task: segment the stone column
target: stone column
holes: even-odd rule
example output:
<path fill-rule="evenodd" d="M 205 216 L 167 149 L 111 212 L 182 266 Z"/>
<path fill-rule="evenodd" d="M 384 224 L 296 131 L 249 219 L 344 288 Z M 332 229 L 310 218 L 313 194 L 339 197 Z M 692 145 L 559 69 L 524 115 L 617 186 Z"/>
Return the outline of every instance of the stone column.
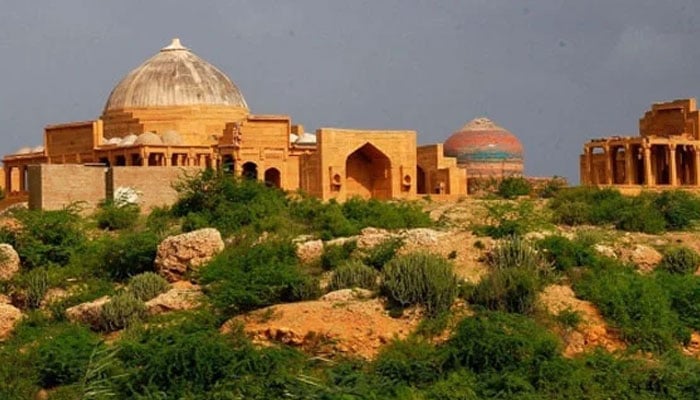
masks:
<path fill-rule="evenodd" d="M 4 165 L 3 171 L 4 169 L 5 177 L 5 195 L 8 196 L 12 191 L 12 181 L 11 176 L 12 172 L 12 168 L 5 166 Z"/>
<path fill-rule="evenodd" d="M 26 179 L 25 181 L 26 175 L 26 168 L 25 166 L 21 166 L 18 168 L 19 172 L 19 191 L 22 192 L 26 192 L 27 188 L 26 187 Z"/>
<path fill-rule="evenodd" d="M 624 147 L 625 151 L 625 182 L 628 186 L 633 184 L 633 156 L 631 153 L 631 145 L 627 142 Z"/>
<path fill-rule="evenodd" d="M 668 144 L 669 164 L 669 182 L 671 186 L 677 186 L 677 178 L 676 155 L 676 144 Z"/>
<path fill-rule="evenodd" d="M 613 174 L 612 156 L 610 152 L 611 146 L 607 144 L 603 146 L 605 157 L 605 184 L 611 185 L 614 179 Z"/>
<path fill-rule="evenodd" d="M 587 145 L 584 146 L 585 169 L 584 178 L 582 183 L 591 185 L 593 184 L 592 169 L 593 171 L 592 164 L 592 153 L 591 148 Z M 429 173 L 426 173 L 426 188 L 430 188 L 432 186 L 428 186 L 428 179 Z"/>
<path fill-rule="evenodd" d="M 651 155 L 651 148 L 650 144 L 643 144 L 644 162 L 644 184 L 647 186 L 652 186 L 656 183 L 652 181 L 652 171 L 651 162 L 652 162 Z"/>

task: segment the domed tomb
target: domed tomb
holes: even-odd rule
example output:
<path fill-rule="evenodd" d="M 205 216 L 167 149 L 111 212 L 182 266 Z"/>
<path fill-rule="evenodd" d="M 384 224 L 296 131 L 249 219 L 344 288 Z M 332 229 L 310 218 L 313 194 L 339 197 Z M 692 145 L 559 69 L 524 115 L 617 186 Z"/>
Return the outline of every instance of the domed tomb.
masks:
<path fill-rule="evenodd" d="M 122 137 L 130 133 L 140 134 L 150 131 L 159 134 L 169 131 L 176 131 L 180 133 L 185 145 L 206 145 L 215 143 L 215 136 L 222 134 L 226 123 L 238 121 L 246 117 L 249 113 L 247 104 L 240 90 L 224 73 L 183 46 L 178 39 L 173 39 L 172 43 L 161 50 L 138 67 L 127 74 L 113 89 L 105 105 L 102 117 L 104 124 L 104 136 L 108 139 L 115 137 Z"/>
<path fill-rule="evenodd" d="M 523 146 L 516 136 L 487 118 L 482 117 L 472 120 L 450 136 L 444 144 L 444 155 L 450 157 L 456 157 L 459 165 L 467 169 L 468 178 L 492 177 L 499 178 L 523 174 Z"/>

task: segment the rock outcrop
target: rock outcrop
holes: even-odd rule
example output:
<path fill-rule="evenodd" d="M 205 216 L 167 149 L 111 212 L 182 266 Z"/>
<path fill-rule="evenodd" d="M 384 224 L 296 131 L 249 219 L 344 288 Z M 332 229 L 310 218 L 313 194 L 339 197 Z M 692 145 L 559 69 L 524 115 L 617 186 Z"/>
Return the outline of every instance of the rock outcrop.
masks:
<path fill-rule="evenodd" d="M 23 315 L 20 310 L 9 303 L 9 298 L 3 296 L 0 300 L 0 341 L 7 339 L 12 333 L 17 325 L 23 317 Z"/>
<path fill-rule="evenodd" d="M 224 243 L 218 230 L 211 228 L 206 228 L 179 235 L 169 237 L 162 241 L 158 247 L 155 263 L 156 269 L 161 276 L 165 277 L 168 281 L 173 282 L 183 279 L 188 272 L 196 269 L 207 262 L 224 249 Z"/>
<path fill-rule="evenodd" d="M 15 274 L 19 272 L 20 266 L 20 259 L 18 254 L 13 247 L 9 244 L 5 243 L 0 243 L 0 280 L 10 280 Z"/>
<path fill-rule="evenodd" d="M 171 289 L 146 302 L 147 312 L 151 315 L 156 315 L 171 311 L 186 310 L 193 309 L 199 306 L 203 295 L 201 289 L 198 285 L 194 285 L 188 282 L 176 282 Z"/>
<path fill-rule="evenodd" d="M 76 323 L 81 323 L 96 327 L 100 324 L 102 308 L 110 300 L 109 296 L 103 296 L 93 301 L 80 304 L 66 309 L 65 314 L 69 321 Z"/>

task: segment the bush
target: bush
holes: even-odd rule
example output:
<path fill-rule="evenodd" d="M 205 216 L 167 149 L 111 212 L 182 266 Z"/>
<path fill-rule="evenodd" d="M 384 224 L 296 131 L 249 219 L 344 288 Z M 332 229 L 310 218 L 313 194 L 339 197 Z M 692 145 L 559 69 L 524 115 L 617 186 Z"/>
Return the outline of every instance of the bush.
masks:
<path fill-rule="evenodd" d="M 498 186 L 497 194 L 501 197 L 508 199 L 512 199 L 521 196 L 525 196 L 530 194 L 532 190 L 531 184 L 525 179 L 521 177 L 509 177 L 502 179 Z"/>
<path fill-rule="evenodd" d="M 376 199 L 370 199 L 366 200 L 358 197 L 353 197 L 342 204 L 342 213 L 348 220 L 360 229 L 369 226 L 386 229 L 416 228 L 432 226 L 433 223 L 428 214 L 423 211 L 420 203 L 400 201 L 394 202 L 381 201 Z"/>
<path fill-rule="evenodd" d="M 52 264 L 63 265 L 67 264 L 74 250 L 82 244 L 85 238 L 82 229 L 77 209 L 73 207 L 62 210 L 50 211 L 20 210 L 12 214 L 22 223 L 22 229 L 16 232 L 5 231 L 3 235 L 5 240 L 16 249 L 21 259 L 23 266 L 29 269 Z"/>
<path fill-rule="evenodd" d="M 687 275 L 695 272 L 700 264 L 700 255 L 692 249 L 685 247 L 677 247 L 666 250 L 658 267 L 661 269 L 671 273 Z"/>
<path fill-rule="evenodd" d="M 411 305 L 420 305 L 424 306 L 428 315 L 435 316 L 450 308 L 458 292 L 458 280 L 453 272 L 452 265 L 442 257 L 432 254 L 419 252 L 398 256 L 386 264 L 382 272 L 382 292 L 386 294 L 390 300 L 403 307 Z"/>
<path fill-rule="evenodd" d="M 55 336 L 40 343 L 36 349 L 36 363 L 42 387 L 50 388 L 55 386 L 76 383 L 84 375 L 93 350 L 99 345 L 100 339 L 86 328 L 78 325 L 67 325 Z"/>
<path fill-rule="evenodd" d="M 334 269 L 351 258 L 352 253 L 357 249 L 357 242 L 354 240 L 348 240 L 341 244 L 325 244 L 323 250 L 321 257 L 321 267 L 325 270 L 332 270 Z"/>
<path fill-rule="evenodd" d="M 145 304 L 131 293 L 127 292 L 122 292 L 111 298 L 102 308 L 100 316 L 100 329 L 107 332 L 119 330 L 129 326 L 135 322 L 140 321 L 146 314 L 146 308 Z"/>
<path fill-rule="evenodd" d="M 283 302 L 298 301 L 319 293 L 319 289 L 311 290 L 316 283 L 299 269 L 294 245 L 288 241 L 268 241 L 249 246 L 245 245 L 226 249 L 200 270 L 201 281 L 205 286 L 205 292 L 215 306 L 229 316 L 242 312 Z"/>
<path fill-rule="evenodd" d="M 487 211 L 487 217 L 486 224 L 477 224 L 473 229 L 477 235 L 485 235 L 494 238 L 502 238 L 512 236 L 520 236 L 534 229 L 542 226 L 548 224 L 548 216 L 540 210 L 535 210 L 535 204 L 532 200 L 515 202 L 509 201 L 494 201 L 490 202 L 486 205 Z"/>
<path fill-rule="evenodd" d="M 167 280 L 155 273 L 151 272 L 145 272 L 131 277 L 128 284 L 128 291 L 138 299 L 145 302 L 168 290 L 170 286 Z"/>
<path fill-rule="evenodd" d="M 510 314 L 495 312 L 481 314 L 462 320 L 447 344 L 447 350 L 449 354 L 449 364 L 452 368 L 465 367 L 477 372 L 513 370 L 532 367 L 547 360 L 555 359 L 558 354 L 558 339 L 544 328 L 537 325 L 532 319 L 516 314 Z"/>
<path fill-rule="evenodd" d="M 334 270 L 328 288 L 331 291 L 348 288 L 362 288 L 370 290 L 376 290 L 378 274 L 376 270 L 356 260 L 352 260 L 344 263 Z"/>
<path fill-rule="evenodd" d="M 405 384 L 418 387 L 437 381 L 442 376 L 442 366 L 445 357 L 430 343 L 414 338 L 403 340 L 396 340 L 382 350 L 374 363 L 374 372 L 387 381 L 392 385 Z"/>
<path fill-rule="evenodd" d="M 666 222 L 666 228 L 670 230 L 680 230 L 688 228 L 700 218 L 700 198 L 695 194 L 680 190 L 665 191 L 657 195 L 653 202 L 656 209 L 660 211 Z"/>
<path fill-rule="evenodd" d="M 581 240 L 571 240 L 565 237 L 556 235 L 551 235 L 540 240 L 536 243 L 536 247 L 540 249 L 545 259 L 558 270 L 565 271 L 573 267 L 585 266 L 589 266 L 593 264 L 596 257 L 595 251 L 586 243 Z"/>
<path fill-rule="evenodd" d="M 615 224 L 616 228 L 624 231 L 641 232 L 652 234 L 657 234 L 663 232 L 666 227 L 666 222 L 662 213 L 654 207 L 653 200 L 653 195 L 647 195 L 643 194 L 627 200 L 622 208 L 618 212 L 616 219 L 612 220 Z"/>
<path fill-rule="evenodd" d="M 656 280 L 665 291 L 670 301 L 671 308 L 678 314 L 681 321 L 687 326 L 695 330 L 700 330 L 700 277 L 676 274 L 662 271 L 658 271 L 655 276 Z"/>
<path fill-rule="evenodd" d="M 678 315 L 671 309 L 671 301 L 663 288 L 653 277 L 640 275 L 630 268 L 610 265 L 606 268 L 595 268 L 584 273 L 574 286 L 576 293 L 584 299 L 592 301 L 611 324 L 619 329 L 622 339 L 644 351 L 664 352 L 673 348 L 680 342 L 689 340 L 689 331 L 683 327 Z"/>
<path fill-rule="evenodd" d="M 545 259 L 530 242 L 520 237 L 515 236 L 501 241 L 487 256 L 487 262 L 490 267 L 499 270 L 517 268 L 524 269 L 536 272 L 546 272 L 549 268 L 549 264 Z"/>
<path fill-rule="evenodd" d="M 538 294 L 544 286 L 544 282 L 535 271 L 528 269 L 514 268 L 495 270 L 481 279 L 475 286 L 467 299 L 470 303 L 482 306 L 489 310 L 526 314 L 532 313 L 535 309 Z"/>
<path fill-rule="evenodd" d="M 115 279 L 120 280 L 124 280 L 130 277 L 144 272 L 153 271 L 157 249 L 160 239 L 156 234 L 149 232 L 128 232 L 112 240 L 105 240 L 102 257 L 106 271 Z"/>
<path fill-rule="evenodd" d="M 380 270 L 387 263 L 394 258 L 399 249 L 403 246 L 404 240 L 398 237 L 396 238 L 390 238 L 381 242 L 368 250 L 363 258 L 365 264 Z"/>
<path fill-rule="evenodd" d="M 26 289 L 27 306 L 31 309 L 35 309 L 39 308 L 44 297 L 49 287 L 48 276 L 48 272 L 46 268 L 37 268 L 30 271 L 24 276 L 22 278 L 22 286 Z"/>
<path fill-rule="evenodd" d="M 95 214 L 96 221 L 99 228 L 109 230 L 117 230 L 128 229 L 134 227 L 139 217 L 141 209 L 138 205 L 128 203 L 121 205 L 117 205 L 113 203 L 102 204 Z"/>

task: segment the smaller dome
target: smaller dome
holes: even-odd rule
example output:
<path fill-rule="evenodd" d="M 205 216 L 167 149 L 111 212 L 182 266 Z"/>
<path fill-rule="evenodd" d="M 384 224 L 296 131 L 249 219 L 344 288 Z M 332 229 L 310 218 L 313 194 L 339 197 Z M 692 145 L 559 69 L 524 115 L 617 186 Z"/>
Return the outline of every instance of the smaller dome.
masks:
<path fill-rule="evenodd" d="M 113 137 L 115 138 L 108 139 L 106 142 L 106 144 L 119 145 L 122 139 L 118 137 Z"/>
<path fill-rule="evenodd" d="M 171 130 L 169 130 L 162 134 L 162 143 L 168 145 L 181 145 L 185 142 L 184 141 L 182 137 L 178 132 Z"/>
<path fill-rule="evenodd" d="M 39 145 L 39 146 L 34 147 L 32 150 L 32 152 L 36 153 L 41 152 L 45 151 L 44 150 L 44 146 Z"/>
<path fill-rule="evenodd" d="M 28 154 L 32 152 L 32 149 L 29 147 L 23 147 L 19 149 L 14 153 L 17 154 Z"/>
<path fill-rule="evenodd" d="M 141 134 L 140 134 L 134 142 L 134 144 L 139 145 L 162 145 L 163 141 L 160 136 L 153 132 L 146 132 Z"/>
<path fill-rule="evenodd" d="M 295 143 L 299 138 L 299 136 L 295 134 L 291 133 L 289 136 L 290 143 Z"/>
<path fill-rule="evenodd" d="M 306 145 L 312 145 L 317 143 L 317 139 L 315 134 L 307 133 L 309 132 L 305 132 L 299 136 L 298 140 L 296 140 L 295 144 Z"/>
<path fill-rule="evenodd" d="M 129 134 L 121 139 L 118 145 L 123 147 L 124 146 L 130 146 L 134 144 L 138 137 L 137 136 L 133 134 Z"/>

